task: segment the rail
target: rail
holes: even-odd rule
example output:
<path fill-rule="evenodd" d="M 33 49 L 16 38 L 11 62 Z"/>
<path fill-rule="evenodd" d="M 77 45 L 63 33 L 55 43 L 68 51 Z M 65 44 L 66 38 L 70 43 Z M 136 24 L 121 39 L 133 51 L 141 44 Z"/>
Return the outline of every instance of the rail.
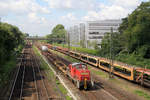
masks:
<path fill-rule="evenodd" d="M 30 57 L 32 57 L 32 61 L 31 64 L 33 72 L 33 75 L 34 83 L 37 95 L 37 100 L 40 100 L 39 97 L 37 86 L 37 83 L 35 75 L 34 64 L 33 62 L 34 58 L 33 60 L 33 55 Z"/>
<path fill-rule="evenodd" d="M 48 91 L 45 84 L 44 80 L 42 76 L 40 68 L 40 64 L 36 62 L 38 62 L 37 56 L 32 52 L 34 56 L 33 56 L 35 60 L 34 61 L 35 65 L 36 64 L 38 71 L 40 75 L 40 79 L 42 79 L 42 84 L 46 93 L 46 95 L 48 99 L 49 100 L 50 100 L 49 97 Z M 40 100 L 40 95 L 38 91 L 39 99 Z"/>
<path fill-rule="evenodd" d="M 18 68 L 14 81 L 11 89 L 10 94 L 8 98 L 8 100 L 11 100 L 13 96 L 13 94 L 16 84 L 19 74 L 19 73 L 21 69 L 21 67 L 23 63 L 23 59 L 25 55 L 25 51 L 24 49 L 22 53 L 24 54 L 21 56 L 21 61 Z M 23 73 L 24 73 L 24 72 L 23 71 Z M 22 91 L 22 90 L 21 89 L 21 91 Z"/>

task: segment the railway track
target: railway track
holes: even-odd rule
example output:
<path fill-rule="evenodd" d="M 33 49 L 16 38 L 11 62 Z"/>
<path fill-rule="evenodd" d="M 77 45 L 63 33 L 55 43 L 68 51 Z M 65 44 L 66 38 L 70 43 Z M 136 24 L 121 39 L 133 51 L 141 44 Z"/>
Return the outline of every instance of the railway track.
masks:
<path fill-rule="evenodd" d="M 26 58 L 26 63 L 25 68 L 26 66 L 25 75 L 23 87 L 23 91 L 22 94 L 21 99 L 26 100 L 30 99 L 31 98 L 34 100 L 39 100 L 38 97 L 37 90 L 37 86 L 36 82 L 34 69 L 33 65 L 33 61 L 34 59 L 31 54 L 32 50 L 30 47 L 28 50 L 28 56 Z"/>
<path fill-rule="evenodd" d="M 94 82 L 95 80 L 95 86 L 87 91 L 81 90 L 78 91 L 78 94 L 79 92 L 81 98 L 83 98 L 80 100 L 131 100 L 135 99 L 136 100 L 142 100 L 142 99 L 137 97 L 134 95 L 131 96 L 131 94 L 117 88 L 117 89 L 113 87 L 111 86 L 113 85 L 109 85 L 112 83 L 106 84 L 105 85 L 105 81 L 103 84 L 103 80 L 102 82 L 98 77 L 97 79 L 94 75 L 93 78 Z M 71 62 L 61 57 L 56 54 L 52 53 L 52 50 L 50 53 L 50 51 L 47 53 L 43 53 L 43 54 L 47 59 L 49 62 L 55 66 L 55 65 L 57 60 L 62 62 L 66 65 L 70 64 Z M 55 68 L 57 67 L 53 67 L 57 70 L 58 70 L 58 74 L 59 73 L 61 72 L 57 69 Z M 72 84 L 71 81 L 70 84 Z"/>
<path fill-rule="evenodd" d="M 118 99 L 105 90 L 101 88 L 101 87 L 97 85 L 97 86 L 94 87 L 87 91 L 83 90 L 78 90 L 79 95 L 80 93 L 81 99 L 82 100 L 103 100 L 107 98 L 107 100 L 118 100 Z M 49 53 L 43 53 L 50 63 L 51 63 L 55 66 L 56 62 L 55 64 L 56 61 L 61 61 L 66 65 L 70 64 L 72 62 L 69 62 L 69 61 L 62 58 L 56 55 L 51 52 L 47 52 Z M 60 72 L 63 73 L 57 69 L 58 68 L 54 67 L 57 72 L 60 73 Z M 70 84 L 72 84 L 71 81 Z M 75 85 L 74 87 L 76 88 Z M 104 96 L 99 96 L 102 95 Z"/>
<path fill-rule="evenodd" d="M 31 45 L 28 44 L 25 48 L 23 54 L 22 59 L 18 68 L 17 73 L 15 77 L 15 79 L 13 83 L 9 97 L 9 99 L 7 100 L 56 100 L 59 99 L 55 96 L 59 96 L 57 94 L 51 85 L 48 80 L 45 76 L 44 71 L 42 71 L 40 67 L 41 65 L 40 61 L 36 55 L 35 54 L 31 46 Z"/>
<path fill-rule="evenodd" d="M 10 100 L 15 100 L 16 98 L 14 97 L 19 97 L 20 99 L 22 88 L 21 90 L 22 86 L 22 82 L 24 76 L 25 66 L 24 68 L 24 63 L 25 59 L 22 59 L 26 56 L 25 53 L 26 53 L 25 48 L 22 55 L 20 66 L 19 64 L 19 66 L 14 80 L 10 94 L 9 98 L 7 99 Z M 20 83 L 21 85 L 19 85 Z"/>
<path fill-rule="evenodd" d="M 38 99 L 41 100 L 49 100 L 52 98 L 50 97 L 47 87 L 48 87 L 47 83 L 49 82 L 45 82 L 47 81 L 43 78 L 45 78 L 42 74 L 41 69 L 40 71 L 40 66 L 39 61 L 33 52 L 32 52 L 34 59 L 33 63 L 34 61 L 34 68 L 33 66 L 34 72 L 35 74 L 36 72 L 35 78 L 38 89 L 37 87 L 38 97 Z M 42 81 L 39 81 L 40 80 Z"/>
<path fill-rule="evenodd" d="M 47 80 L 45 80 L 44 79 L 46 87 L 53 88 L 55 87 L 56 91 L 58 92 L 59 96 L 57 94 L 57 98 L 56 96 L 49 95 L 51 94 L 55 94 L 54 93 L 53 91 L 49 89 L 48 92 L 49 98 L 52 99 L 56 98 L 57 99 L 62 100 L 66 100 L 66 99 L 65 95 L 64 95 L 56 84 L 56 79 L 55 78 L 51 79 L 47 77 L 43 77 Z M 44 75 L 48 75 L 49 74 L 48 71 L 42 71 L 41 74 Z M 40 64 L 42 65 L 40 61 L 39 57 L 36 58 L 38 59 Z M 47 81 L 48 80 L 51 80 L 51 83 Z"/>

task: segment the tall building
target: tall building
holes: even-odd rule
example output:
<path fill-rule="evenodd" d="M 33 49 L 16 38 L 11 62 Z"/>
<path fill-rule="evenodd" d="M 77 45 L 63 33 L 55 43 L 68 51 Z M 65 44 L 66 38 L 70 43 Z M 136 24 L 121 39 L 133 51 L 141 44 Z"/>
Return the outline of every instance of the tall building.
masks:
<path fill-rule="evenodd" d="M 68 32 L 69 36 L 70 40 L 69 38 L 70 42 L 70 46 L 74 40 L 73 36 L 74 38 L 74 32 L 73 34 L 74 30 L 73 32 L 73 27 L 70 27 L 69 31 Z"/>
<path fill-rule="evenodd" d="M 79 29 L 78 25 L 75 25 L 74 28 L 74 41 L 75 39 L 74 44 L 75 46 L 79 46 L 80 40 L 80 36 Z"/>
<path fill-rule="evenodd" d="M 80 23 L 79 29 L 80 37 L 80 46 L 85 47 L 85 24 L 84 23 Z"/>
<path fill-rule="evenodd" d="M 105 33 L 111 32 L 111 28 L 113 28 L 113 32 L 118 32 L 118 29 L 120 25 L 122 22 L 121 20 L 101 20 L 99 21 L 88 21 L 86 24 L 86 30 L 85 34 L 87 35 L 85 35 L 86 41 L 86 45 L 88 48 L 88 43 L 91 42 L 92 42 L 96 41 L 98 45 L 100 45 L 102 40 L 102 37 L 103 39 Z"/>
<path fill-rule="evenodd" d="M 78 25 L 76 25 L 70 28 L 69 32 L 68 32 L 70 35 L 70 41 L 71 45 L 75 46 L 79 46 L 79 45 L 83 47 L 87 47 L 90 48 L 88 47 L 92 48 L 92 47 L 88 45 L 93 43 L 91 42 L 96 42 L 96 44 L 100 46 L 102 39 L 104 36 L 104 34 L 109 32 L 109 33 L 111 32 L 111 28 L 113 28 L 113 32 L 118 32 L 118 29 L 120 25 L 123 22 L 120 20 L 101 20 L 99 21 L 88 21 L 85 23 L 80 23 L 78 27 Z"/>
<path fill-rule="evenodd" d="M 79 29 L 77 25 L 76 25 L 72 27 L 71 26 L 68 32 L 70 35 L 70 44 L 73 46 L 79 46 L 80 42 L 80 36 Z"/>

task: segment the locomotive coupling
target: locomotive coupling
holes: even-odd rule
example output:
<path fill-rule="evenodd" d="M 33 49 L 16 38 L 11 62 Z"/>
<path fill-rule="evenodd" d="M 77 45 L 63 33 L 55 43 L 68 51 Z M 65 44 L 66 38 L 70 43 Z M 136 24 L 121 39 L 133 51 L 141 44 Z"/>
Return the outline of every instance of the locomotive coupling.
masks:
<path fill-rule="evenodd" d="M 85 78 L 84 81 L 84 89 L 87 89 L 87 78 Z"/>

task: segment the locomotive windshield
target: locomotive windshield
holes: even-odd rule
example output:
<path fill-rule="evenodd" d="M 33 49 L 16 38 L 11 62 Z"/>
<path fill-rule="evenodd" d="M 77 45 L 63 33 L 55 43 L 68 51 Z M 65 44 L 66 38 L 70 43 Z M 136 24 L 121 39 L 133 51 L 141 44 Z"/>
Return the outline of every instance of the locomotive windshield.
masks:
<path fill-rule="evenodd" d="M 76 69 L 87 69 L 86 65 L 82 64 L 79 64 L 75 65 Z"/>

